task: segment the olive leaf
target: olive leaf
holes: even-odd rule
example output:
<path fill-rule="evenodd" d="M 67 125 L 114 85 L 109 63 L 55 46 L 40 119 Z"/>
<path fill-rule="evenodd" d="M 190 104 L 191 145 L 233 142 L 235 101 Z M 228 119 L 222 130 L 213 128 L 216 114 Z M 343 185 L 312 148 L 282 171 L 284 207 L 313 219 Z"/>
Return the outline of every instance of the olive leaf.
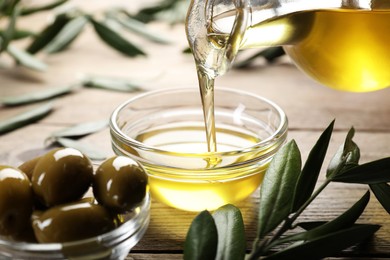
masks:
<path fill-rule="evenodd" d="M 67 14 L 63 13 L 56 16 L 53 22 L 43 29 L 35 38 L 26 49 L 26 51 L 32 54 L 35 54 L 44 48 L 61 30 L 71 19 Z"/>
<path fill-rule="evenodd" d="M 294 245 L 285 249 L 263 258 L 265 260 L 282 260 L 301 259 L 308 259 L 312 260 L 316 259 L 320 259 L 338 252 L 344 249 L 362 242 L 366 239 L 374 234 L 380 227 L 379 225 L 357 224 L 349 228 L 330 233 L 306 242 Z"/>
<path fill-rule="evenodd" d="M 370 198 L 369 190 L 351 207 L 336 218 L 327 222 L 321 221 L 295 223 L 305 208 L 334 180 L 348 180 L 349 182 L 368 183 L 382 205 L 389 213 L 390 201 L 390 190 L 389 181 L 390 158 L 386 158 L 364 164 L 358 165 L 360 154 L 359 148 L 352 140 L 354 133 L 353 127 L 348 133 L 345 141 L 334 158 L 330 169 L 333 173 L 313 193 L 312 188 L 318 178 L 318 172 L 323 162 L 333 129 L 334 120 L 321 135 L 319 139 L 310 152 L 308 159 L 304 167 L 304 171 L 314 171 L 315 178 L 307 173 L 302 175 L 300 170 L 301 162 L 299 149 L 293 140 L 284 145 L 274 156 L 265 175 L 260 191 L 258 223 L 258 232 L 257 237 L 253 243 L 253 249 L 245 258 L 249 260 L 264 259 L 319 259 L 339 252 L 344 249 L 362 242 L 377 231 L 381 227 L 377 225 L 360 225 L 355 223 L 366 207 Z M 221 232 L 218 237 L 218 252 L 229 247 L 230 240 L 239 243 L 239 237 L 233 238 L 226 229 L 231 229 L 233 224 L 228 224 L 228 215 L 232 216 L 235 208 L 239 213 L 238 209 L 229 204 L 224 210 L 221 218 L 223 225 L 217 224 L 217 232 Z M 300 185 L 306 190 L 303 197 L 307 198 L 304 204 L 296 212 L 291 212 L 297 197 L 293 194 Z M 296 233 L 286 233 L 294 230 L 298 225 L 307 231 Z M 299 177 L 306 179 L 312 184 L 306 186 L 300 183 Z M 241 259 L 239 255 L 232 258 Z M 200 231 L 197 235 L 204 236 Z"/>
<path fill-rule="evenodd" d="M 192 52 L 191 48 L 190 47 L 186 47 L 186 48 L 182 50 L 182 53 L 187 54 L 191 54 Z"/>
<path fill-rule="evenodd" d="M 97 132 L 107 127 L 109 122 L 107 121 L 109 120 L 99 120 L 97 121 L 86 122 L 67 127 L 65 128 L 55 132 L 51 134 L 51 137 L 80 137 Z"/>
<path fill-rule="evenodd" d="M 15 29 L 13 34 L 12 36 L 12 40 L 18 40 L 23 39 L 29 37 L 34 37 L 37 35 L 33 32 L 28 30 L 16 29 Z M 0 34 L 2 34 L 5 32 L 1 31 L 0 30 Z"/>
<path fill-rule="evenodd" d="M 158 20 L 164 21 L 172 25 L 179 23 L 184 23 L 188 9 L 189 5 L 189 1 L 185 0 L 177 0 L 175 5 L 172 6 L 172 8 L 163 11 L 156 14 L 155 17 Z"/>
<path fill-rule="evenodd" d="M 327 152 L 335 121 L 333 120 L 331 123 L 321 135 L 315 145 L 311 150 L 304 166 L 299 177 L 296 188 L 295 188 L 293 205 L 292 212 L 296 212 L 310 197 L 314 189 L 318 179 L 325 156 Z"/>
<path fill-rule="evenodd" d="M 70 93 L 76 88 L 78 87 L 78 84 L 71 84 L 73 85 L 58 87 L 53 87 L 38 91 L 17 96 L 13 96 L 5 97 L 0 98 L 0 104 L 6 106 L 14 106 L 23 105 L 50 99 L 63 95 Z"/>
<path fill-rule="evenodd" d="M 45 52 L 49 53 L 53 53 L 58 52 L 64 49 L 72 43 L 77 37 L 81 32 L 85 26 L 87 24 L 88 20 L 86 16 L 81 16 L 74 18 L 65 25 L 61 30 L 54 38 L 45 48 Z"/>
<path fill-rule="evenodd" d="M 29 53 L 15 47 L 11 45 L 8 45 L 7 50 L 8 53 L 17 61 L 24 66 L 32 69 L 40 71 L 44 71 L 47 69 L 47 65 L 30 54 Z"/>
<path fill-rule="evenodd" d="M 243 220 L 240 210 L 233 205 L 227 204 L 217 209 L 212 215 L 214 219 L 217 228 L 218 234 L 218 241 L 217 254 L 215 259 L 232 260 L 237 260 L 244 259 L 245 255 L 246 246 L 245 239 L 245 232 Z"/>
<path fill-rule="evenodd" d="M 301 222 L 296 224 L 296 226 L 298 226 L 306 230 L 310 230 L 318 227 L 328 222 L 324 221 L 310 221 L 308 222 Z"/>
<path fill-rule="evenodd" d="M 386 183 L 380 183 L 376 184 L 371 184 L 369 185 L 371 189 L 375 195 L 377 199 L 381 204 L 386 211 L 390 214 L 390 185 L 389 185 Z"/>
<path fill-rule="evenodd" d="M 99 22 L 92 18 L 89 19 L 91 20 L 95 30 L 99 37 L 107 44 L 118 51 L 125 55 L 132 57 L 140 55 L 146 55 L 144 51 L 143 51 L 138 47 L 131 43 L 121 36 L 115 31 L 103 23 Z"/>
<path fill-rule="evenodd" d="M 345 155 L 349 153 L 347 164 L 351 165 L 348 167 L 353 167 L 353 166 L 358 164 L 360 157 L 360 150 L 356 143 L 352 140 L 354 136 L 355 132 L 355 129 L 352 127 L 348 133 L 344 144 L 344 152 L 343 152 Z"/>
<path fill-rule="evenodd" d="M 78 150 L 83 153 L 87 156 L 92 160 L 103 160 L 107 158 L 107 154 L 101 151 L 96 147 L 90 144 L 85 143 L 80 141 L 78 141 L 68 138 L 63 137 L 59 137 L 55 139 L 56 142 L 64 147 L 73 148 Z"/>
<path fill-rule="evenodd" d="M 351 128 L 348 133 L 346 137 L 345 141 L 343 145 L 341 145 L 329 164 L 326 175 L 327 179 L 332 179 L 336 175 L 340 174 L 344 171 L 352 167 L 354 167 L 358 164 L 360 157 L 360 150 L 356 143 L 354 143 L 352 139 L 355 132 L 354 128 Z"/>
<path fill-rule="evenodd" d="M 214 220 L 211 214 L 206 210 L 199 213 L 193 220 L 186 236 L 184 247 L 184 252 L 183 259 L 186 260 L 214 260 L 217 252 L 218 237 L 217 228 Z"/>
<path fill-rule="evenodd" d="M 18 7 L 15 7 L 12 11 L 11 17 L 9 20 L 9 24 L 7 28 L 1 35 L 2 41 L 0 47 L 0 52 L 6 50 L 14 36 L 13 36 L 15 31 L 16 21 L 17 18 L 20 12 Z"/>
<path fill-rule="evenodd" d="M 370 184 L 374 184 L 386 182 L 390 182 L 390 157 L 386 157 L 388 158 L 384 158 L 356 166 L 345 171 L 338 175 L 332 177 L 331 181 L 340 182 L 353 183 Z"/>
<path fill-rule="evenodd" d="M 3 0 L 1 1 L 0 2 L 0 11 L 3 11 L 5 8 L 7 4 L 7 2 Z"/>
<path fill-rule="evenodd" d="M 286 236 L 276 241 L 272 246 L 283 243 L 287 242 L 300 241 L 309 241 L 321 236 L 352 226 L 355 222 L 362 214 L 369 201 L 370 195 L 369 191 L 367 191 L 360 200 L 355 203 L 352 207 L 336 218 L 331 221 L 325 223 L 321 225 L 314 227 L 308 231 Z"/>
<path fill-rule="evenodd" d="M 138 81 L 128 79 L 118 78 L 99 76 L 86 76 L 82 81 L 83 86 L 88 87 L 94 88 L 98 88 L 112 90 L 128 92 L 132 92 L 141 90 L 141 83 L 137 82 Z"/>
<path fill-rule="evenodd" d="M 182 0 L 164 0 L 159 2 L 152 6 L 143 8 L 139 10 L 137 14 L 133 16 L 134 18 L 138 20 L 146 23 L 157 19 L 159 13 L 160 13 L 167 10 L 173 9 L 177 3 L 178 2 Z"/>
<path fill-rule="evenodd" d="M 23 8 L 21 11 L 21 15 L 28 15 L 42 11 L 49 10 L 50 10 L 63 4 L 67 2 L 69 0 L 58 0 L 44 5 L 33 7 L 27 8 Z"/>
<path fill-rule="evenodd" d="M 147 25 L 137 20 L 132 18 L 129 16 L 125 16 L 122 14 L 118 12 L 109 12 L 107 15 L 109 18 L 114 20 L 120 24 L 120 25 L 129 30 L 137 34 L 142 36 L 147 39 L 154 42 L 162 44 L 171 44 L 173 41 L 160 33 L 150 29 Z"/>
<path fill-rule="evenodd" d="M 51 112 L 53 107 L 51 103 L 47 103 L 45 104 L 40 106 L 33 109 L 29 109 L 17 115 L 7 119 L 0 121 L 0 134 L 4 134 L 5 133 L 19 128 L 39 120 L 47 115 Z"/>
<path fill-rule="evenodd" d="M 6 8 L 7 10 L 7 4 L 9 4 L 5 1 L 4 0 L 0 1 L 0 10 L 1 12 L 5 12 Z"/>
<path fill-rule="evenodd" d="M 235 62 L 234 67 L 235 68 L 244 68 L 250 66 L 257 58 L 261 57 L 265 59 L 266 59 L 266 61 L 270 63 L 274 61 L 278 58 L 286 54 L 283 48 L 283 47 L 278 46 L 276 47 L 270 47 L 260 51 L 243 60 Z"/>
<path fill-rule="evenodd" d="M 18 4 L 19 4 L 21 0 L 17 0 L 9 1 L 4 0 L 0 2 L 0 11 L 6 16 L 12 16 L 12 14 L 15 8 L 18 8 Z"/>
<path fill-rule="evenodd" d="M 290 213 L 294 203 L 292 194 L 293 194 L 298 180 L 301 169 L 301 158 L 299 150 L 294 140 L 292 140 L 283 146 L 274 156 L 266 173 L 260 189 L 258 237 L 259 238 L 263 238 L 268 233 L 277 227 Z"/>

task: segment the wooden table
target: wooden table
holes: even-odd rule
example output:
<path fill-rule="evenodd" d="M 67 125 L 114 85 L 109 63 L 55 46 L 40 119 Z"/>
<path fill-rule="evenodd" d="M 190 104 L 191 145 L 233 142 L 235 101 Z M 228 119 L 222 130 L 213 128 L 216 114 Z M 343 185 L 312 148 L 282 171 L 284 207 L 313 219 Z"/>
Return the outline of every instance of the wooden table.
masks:
<path fill-rule="evenodd" d="M 237 88 L 255 93 L 273 100 L 285 110 L 289 119 L 289 139 L 295 139 L 305 160 L 310 149 L 326 126 L 335 118 L 336 122 L 327 161 L 343 141 L 348 130 L 353 125 L 356 129 L 355 141 L 361 148 L 361 162 L 378 159 L 390 155 L 390 88 L 376 92 L 363 94 L 339 92 L 322 86 L 308 78 L 295 68 L 287 59 L 284 58 L 273 64 L 260 63 L 256 66 L 245 70 L 233 70 L 217 80 L 217 87 Z M 145 89 L 149 90 L 181 86 L 198 86 L 193 59 L 190 55 L 186 55 L 181 52 L 187 45 L 183 25 L 170 26 L 162 23 L 152 23 L 151 28 L 164 32 L 176 41 L 171 45 L 158 45 L 130 35 L 126 35 L 141 44 L 148 53 L 148 57 L 127 58 L 107 47 L 100 41 L 89 26 L 67 51 L 53 55 L 39 55 L 49 66 L 47 72 L 40 73 L 17 67 L 0 70 L 0 96 L 14 95 L 57 86 L 62 86 L 76 81 L 80 75 L 96 75 L 146 79 Z M 115 107 L 136 94 L 85 88 L 55 100 L 55 110 L 48 116 L 38 122 L 0 136 L 0 158 L 16 158 L 34 150 L 43 148 L 45 138 L 54 131 L 73 124 L 108 118 Z M 186 212 L 170 208 L 153 200 L 150 226 L 144 237 L 129 255 L 127 259 L 181 259 L 184 239 L 189 226 L 196 213 Z M 383 225 L 370 241 L 363 245 L 336 255 L 330 259 L 390 259 L 390 217 L 372 195 L 369 205 L 358 222 Z M 301 218 L 307 220 L 330 220 L 351 206 L 368 188 L 363 185 L 331 184 L 315 202 L 308 209 Z M 249 251 L 255 235 L 258 199 L 257 191 L 250 198 L 237 205 L 243 212 Z M 83 138 L 83 142 L 93 143 L 102 150 L 112 154 L 108 129 Z M 41 14 L 21 21 L 26 27 L 38 29 L 43 26 L 48 14 Z M 94 1 L 93 7 L 88 1 L 72 1 L 76 4 L 89 11 L 97 12 L 108 3 L 101 1 Z M 22 107 L 0 108 L 0 120 L 19 112 L 28 106 Z M 127 4 L 130 10 L 137 8 L 141 3 L 135 4 Z M 109 1 L 113 4 L 118 4 L 122 1 Z"/>

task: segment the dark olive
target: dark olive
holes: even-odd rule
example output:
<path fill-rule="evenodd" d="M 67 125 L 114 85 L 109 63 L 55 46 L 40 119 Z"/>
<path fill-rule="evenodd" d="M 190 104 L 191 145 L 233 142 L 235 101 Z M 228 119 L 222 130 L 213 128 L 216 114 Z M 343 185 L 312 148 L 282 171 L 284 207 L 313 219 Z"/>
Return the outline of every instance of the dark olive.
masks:
<path fill-rule="evenodd" d="M 93 168 L 90 160 L 78 150 L 71 148 L 60 148 L 51 151 L 41 157 L 35 166 L 32 178 L 32 186 L 35 194 L 44 205 L 48 207 L 73 201 L 80 199 L 86 192 L 92 183 L 93 175 Z"/>
<path fill-rule="evenodd" d="M 133 159 L 122 156 L 115 156 L 104 161 L 98 168 L 95 174 L 93 184 L 93 193 L 97 201 L 104 206 L 109 208 L 114 211 L 121 213 L 131 210 L 144 199 L 147 191 L 147 187 L 148 177 L 143 167 Z"/>
<path fill-rule="evenodd" d="M 34 158 L 21 164 L 21 165 L 17 167 L 26 174 L 31 181 L 33 173 L 33 172 L 38 161 L 39 161 L 40 157 L 35 157 L 37 158 Z"/>
<path fill-rule="evenodd" d="M 79 240 L 93 237 L 110 231 L 116 228 L 116 223 L 113 216 L 109 212 L 107 209 L 100 205 L 82 201 L 78 202 L 69 203 L 53 207 L 41 213 L 37 214 L 33 217 L 33 229 L 38 242 L 43 243 L 59 243 Z"/>
<path fill-rule="evenodd" d="M 30 181 L 25 173 L 15 168 L 7 166 L 0 166 L 0 234 L 7 236 L 16 236 L 24 232 L 24 231 L 30 224 L 30 218 L 33 208 L 33 194 Z"/>

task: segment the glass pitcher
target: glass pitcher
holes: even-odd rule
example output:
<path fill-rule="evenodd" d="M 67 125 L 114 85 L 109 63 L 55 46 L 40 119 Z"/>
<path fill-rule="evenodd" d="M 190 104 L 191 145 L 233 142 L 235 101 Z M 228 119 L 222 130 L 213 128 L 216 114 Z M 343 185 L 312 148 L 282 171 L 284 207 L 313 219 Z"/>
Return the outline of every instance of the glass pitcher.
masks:
<path fill-rule="evenodd" d="M 377 90 L 390 86 L 390 1 L 386 0 L 192 0 L 188 11 L 186 27 L 187 37 L 198 65 L 215 77 L 224 73 L 228 70 L 240 49 L 274 46 L 283 46 L 285 51 L 296 65 L 308 75 L 322 84 L 337 89 L 358 92 L 364 92 Z"/>

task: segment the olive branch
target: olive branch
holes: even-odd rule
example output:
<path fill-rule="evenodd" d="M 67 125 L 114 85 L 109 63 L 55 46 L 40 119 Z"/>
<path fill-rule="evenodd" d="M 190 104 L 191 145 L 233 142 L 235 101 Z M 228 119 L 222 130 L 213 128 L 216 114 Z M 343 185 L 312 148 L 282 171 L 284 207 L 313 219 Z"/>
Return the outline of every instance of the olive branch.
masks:
<path fill-rule="evenodd" d="M 276 153 L 265 175 L 260 191 L 260 196 L 257 235 L 251 251 L 246 256 L 246 246 L 243 220 L 240 210 L 236 207 L 229 204 L 221 207 L 212 214 L 208 211 L 203 211 L 196 216 L 188 231 L 184 247 L 184 259 L 265 259 L 269 260 L 292 259 L 319 259 L 331 255 L 349 247 L 362 242 L 376 232 L 381 226 L 372 224 L 355 224 L 357 220 L 363 212 L 370 199 L 370 191 L 366 192 L 353 206 L 331 221 L 301 222 L 296 223 L 297 219 L 311 203 L 327 186 L 333 182 L 355 183 L 366 184 L 386 211 L 390 214 L 390 186 L 386 183 L 390 181 L 390 157 L 385 158 L 359 165 L 360 149 L 352 139 L 356 130 L 351 128 L 345 140 L 331 160 L 327 169 L 325 181 L 315 189 L 330 140 L 334 124 L 333 120 L 320 137 L 310 152 L 306 162 L 301 170 L 301 156 L 297 145 L 294 140 L 289 141 Z M 286 234 L 287 231 L 296 231 L 291 234 Z M 298 227 L 305 231 L 297 231 Z"/>

